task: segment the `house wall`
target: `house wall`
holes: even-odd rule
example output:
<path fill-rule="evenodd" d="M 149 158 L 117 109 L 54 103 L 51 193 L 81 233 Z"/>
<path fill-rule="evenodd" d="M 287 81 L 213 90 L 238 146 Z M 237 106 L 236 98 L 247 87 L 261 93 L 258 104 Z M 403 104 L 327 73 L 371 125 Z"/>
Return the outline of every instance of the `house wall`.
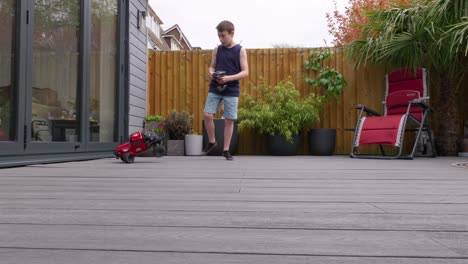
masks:
<path fill-rule="evenodd" d="M 137 18 L 138 11 L 147 11 L 147 0 L 133 0 L 129 2 L 129 129 L 129 134 L 133 132 L 142 130 L 144 117 L 146 116 L 147 94 L 147 32 L 146 23 L 142 22 L 140 30 L 137 27 L 138 23 Z"/>
<path fill-rule="evenodd" d="M 185 41 L 183 41 L 181 42 L 184 49 L 189 50 L 190 49 L 188 45 L 187 45 Z"/>

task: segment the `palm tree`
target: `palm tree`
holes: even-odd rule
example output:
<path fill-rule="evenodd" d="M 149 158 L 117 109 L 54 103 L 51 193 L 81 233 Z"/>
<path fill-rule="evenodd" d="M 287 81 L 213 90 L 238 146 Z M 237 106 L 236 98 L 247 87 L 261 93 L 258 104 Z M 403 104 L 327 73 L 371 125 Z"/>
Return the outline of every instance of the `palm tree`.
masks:
<path fill-rule="evenodd" d="M 357 65 L 369 63 L 386 65 L 390 67 L 408 67 L 412 68 L 423 67 L 427 68 L 431 73 L 433 87 L 432 92 L 437 94 L 440 100 L 434 104 L 435 111 L 434 115 L 437 151 L 441 155 L 455 155 L 462 136 L 457 95 L 462 89 L 467 89 L 461 85 L 464 77 L 468 70 L 468 45 L 467 41 L 468 29 L 468 5 L 466 0 L 420 0 L 414 2 L 409 6 L 387 9 L 369 13 L 369 23 L 363 26 L 364 32 L 361 40 L 354 41 L 346 47 L 347 54 L 356 60 Z"/>

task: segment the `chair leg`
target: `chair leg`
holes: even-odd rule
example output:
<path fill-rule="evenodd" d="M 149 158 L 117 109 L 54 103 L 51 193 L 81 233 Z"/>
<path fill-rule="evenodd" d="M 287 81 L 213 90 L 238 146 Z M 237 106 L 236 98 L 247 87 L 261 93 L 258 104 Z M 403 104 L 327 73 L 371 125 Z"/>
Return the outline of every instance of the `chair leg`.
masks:
<path fill-rule="evenodd" d="M 357 156 L 355 154 L 355 150 L 354 143 L 350 154 L 350 158 L 357 158 Z"/>
<path fill-rule="evenodd" d="M 386 156 L 384 149 L 382 145 L 379 145 L 382 156 Z"/>
<path fill-rule="evenodd" d="M 415 152 L 419 141 L 419 137 L 420 138 L 424 125 L 425 127 L 426 113 L 424 113 L 421 121 L 420 124 L 416 138 L 414 143 L 413 148 L 409 156 L 409 157 L 413 158 Z"/>
<path fill-rule="evenodd" d="M 364 113 L 364 110 L 362 109 L 361 108 L 360 113 L 358 118 L 358 122 L 356 123 L 356 127 L 355 127 L 353 140 L 352 147 L 350 155 L 351 158 L 358 158 L 358 155 L 355 154 L 357 138 L 357 134 L 360 123 Z"/>
<path fill-rule="evenodd" d="M 428 134 L 430 145 L 431 145 L 432 155 L 433 158 L 437 157 L 437 152 L 436 152 L 434 139 L 432 135 L 432 131 L 430 127 L 431 126 L 427 126 L 426 130 Z"/>

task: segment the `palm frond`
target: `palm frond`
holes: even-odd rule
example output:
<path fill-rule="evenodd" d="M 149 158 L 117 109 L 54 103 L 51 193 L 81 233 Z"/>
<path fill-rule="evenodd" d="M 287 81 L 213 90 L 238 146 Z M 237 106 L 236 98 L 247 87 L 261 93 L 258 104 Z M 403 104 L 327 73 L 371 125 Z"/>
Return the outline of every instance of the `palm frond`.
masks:
<path fill-rule="evenodd" d="M 451 49 L 454 53 L 458 53 L 460 51 L 464 48 L 465 50 L 463 55 L 468 56 L 468 16 L 462 17 L 463 21 L 462 22 L 452 25 L 448 31 L 444 34 L 444 38 L 450 38 L 451 40 L 452 46 L 451 44 Z"/>

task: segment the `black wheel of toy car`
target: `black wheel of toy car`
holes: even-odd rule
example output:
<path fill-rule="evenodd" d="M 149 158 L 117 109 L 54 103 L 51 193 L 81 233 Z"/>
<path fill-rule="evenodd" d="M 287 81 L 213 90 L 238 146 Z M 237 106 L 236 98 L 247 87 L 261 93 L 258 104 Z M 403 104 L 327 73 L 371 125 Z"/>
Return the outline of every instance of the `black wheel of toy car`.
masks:
<path fill-rule="evenodd" d="M 153 154 L 154 156 L 159 158 L 163 156 L 166 151 L 164 146 L 159 145 L 155 145 L 157 146 L 154 146 L 153 150 Z"/>
<path fill-rule="evenodd" d="M 134 161 L 134 156 L 132 154 L 128 153 L 127 153 L 122 156 L 122 160 L 126 163 L 133 163 Z"/>

